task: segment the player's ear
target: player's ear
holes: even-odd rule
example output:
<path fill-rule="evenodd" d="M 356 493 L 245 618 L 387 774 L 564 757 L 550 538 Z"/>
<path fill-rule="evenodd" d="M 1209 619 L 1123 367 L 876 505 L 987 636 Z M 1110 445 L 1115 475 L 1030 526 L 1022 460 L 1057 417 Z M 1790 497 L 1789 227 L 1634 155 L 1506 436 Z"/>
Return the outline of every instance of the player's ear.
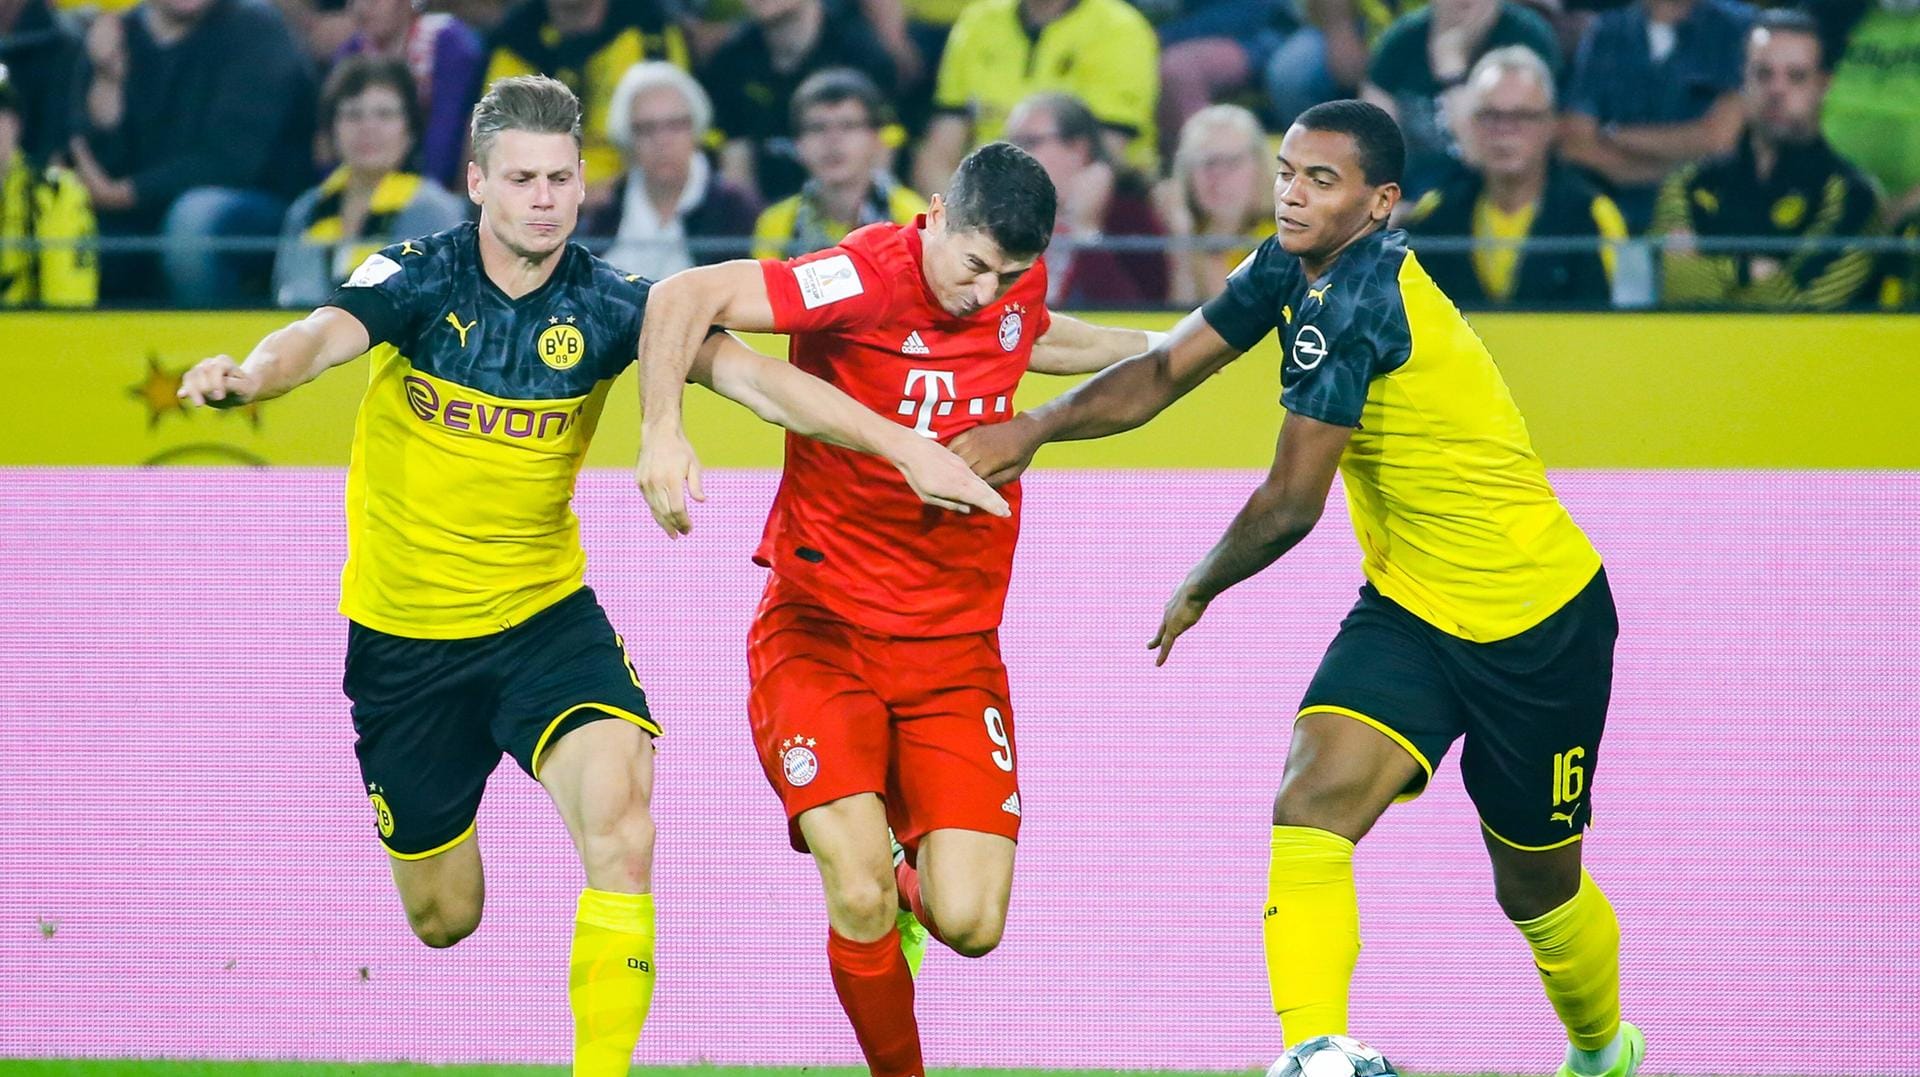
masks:
<path fill-rule="evenodd" d="M 1375 189 L 1373 203 L 1370 209 L 1370 216 L 1372 220 L 1383 222 L 1389 220 L 1400 199 L 1401 191 L 1399 184 L 1390 182 Z"/>
<path fill-rule="evenodd" d="M 470 201 L 476 205 L 481 203 L 480 187 L 484 174 L 480 166 L 476 160 L 470 160 L 467 165 L 467 191 Z"/>
<path fill-rule="evenodd" d="M 930 196 L 926 217 L 928 230 L 937 234 L 943 232 L 945 211 L 943 194 L 935 193 Z"/>

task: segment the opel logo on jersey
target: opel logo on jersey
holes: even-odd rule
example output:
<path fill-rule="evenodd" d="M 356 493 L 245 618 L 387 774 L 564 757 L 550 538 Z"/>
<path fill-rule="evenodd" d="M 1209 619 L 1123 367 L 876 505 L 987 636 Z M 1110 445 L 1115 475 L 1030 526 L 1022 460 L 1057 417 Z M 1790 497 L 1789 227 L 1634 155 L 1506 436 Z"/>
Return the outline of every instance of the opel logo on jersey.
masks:
<path fill-rule="evenodd" d="M 1323 334 L 1314 325 L 1303 325 L 1297 332 L 1293 345 L 1293 361 L 1299 370 L 1308 371 L 1317 368 L 1327 355 L 1327 348 Z"/>
<path fill-rule="evenodd" d="M 1018 347 L 1021 337 L 1023 322 L 1021 314 L 1017 311 L 1010 311 L 1003 316 L 998 331 L 999 342 L 1004 351 L 1012 352 Z"/>

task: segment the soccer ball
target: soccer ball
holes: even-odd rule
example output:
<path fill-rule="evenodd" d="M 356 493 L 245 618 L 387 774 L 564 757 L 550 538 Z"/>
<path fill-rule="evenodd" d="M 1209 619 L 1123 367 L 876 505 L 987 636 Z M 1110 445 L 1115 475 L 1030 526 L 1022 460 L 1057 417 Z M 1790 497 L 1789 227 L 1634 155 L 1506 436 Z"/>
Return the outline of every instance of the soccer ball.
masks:
<path fill-rule="evenodd" d="M 1398 1072 L 1378 1051 L 1354 1039 L 1341 1035 L 1325 1035 L 1308 1040 L 1294 1047 L 1268 1069 L 1266 1077 L 1399 1077 Z"/>

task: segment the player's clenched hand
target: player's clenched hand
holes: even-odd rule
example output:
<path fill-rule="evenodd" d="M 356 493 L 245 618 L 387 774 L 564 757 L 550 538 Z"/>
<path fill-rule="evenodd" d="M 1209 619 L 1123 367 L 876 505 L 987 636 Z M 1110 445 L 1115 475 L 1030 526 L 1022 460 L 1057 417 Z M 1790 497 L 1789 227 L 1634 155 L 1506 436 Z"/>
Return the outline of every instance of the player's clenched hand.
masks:
<path fill-rule="evenodd" d="M 1155 666 L 1162 666 L 1167 661 L 1175 640 L 1200 620 L 1207 608 L 1209 601 L 1198 598 L 1193 592 L 1190 584 L 1184 582 L 1164 607 L 1162 622 L 1156 635 L 1147 645 L 1149 650 L 1158 649 Z"/>
<path fill-rule="evenodd" d="M 218 355 L 203 360 L 187 371 L 176 394 L 180 400 L 190 405 L 223 408 L 242 406 L 250 402 L 259 389 L 258 380 L 227 355 Z"/>
<path fill-rule="evenodd" d="M 916 494 L 926 504 L 963 513 L 977 508 L 999 517 L 1011 516 L 1011 510 L 1006 501 L 985 481 L 974 473 L 960 457 L 938 443 L 914 434 L 891 459 Z"/>
<path fill-rule="evenodd" d="M 1018 478 L 1030 464 L 1040 443 L 1033 430 L 1033 420 L 1024 413 L 1019 413 L 1007 422 L 973 427 L 954 438 L 950 447 L 974 472 L 996 488 Z"/>
<path fill-rule="evenodd" d="M 705 501 L 701 483 L 701 468 L 693 447 L 681 429 L 667 431 L 645 431 L 635 473 L 635 479 L 657 524 L 673 539 L 691 532 L 691 524 L 684 494 L 689 491 L 695 501 Z"/>

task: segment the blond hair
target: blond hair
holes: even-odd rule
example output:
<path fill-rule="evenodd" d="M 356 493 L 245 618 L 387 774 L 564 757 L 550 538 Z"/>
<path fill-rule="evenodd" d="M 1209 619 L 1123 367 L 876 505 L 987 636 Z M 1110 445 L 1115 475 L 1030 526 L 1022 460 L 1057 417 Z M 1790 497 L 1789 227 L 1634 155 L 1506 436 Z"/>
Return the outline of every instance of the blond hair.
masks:
<path fill-rule="evenodd" d="M 500 132 L 510 130 L 571 135 L 578 150 L 582 143 L 581 104 L 573 91 L 563 83 L 545 75 L 503 77 L 494 81 L 472 111 L 470 138 L 475 161 L 485 168 L 491 148 Z"/>
<path fill-rule="evenodd" d="M 1266 164 L 1270 148 L 1267 134 L 1260 122 L 1248 109 L 1232 104 L 1215 104 L 1194 113 L 1181 128 L 1179 143 L 1172 166 L 1172 176 L 1178 197 L 1197 218 L 1201 211 L 1194 199 L 1191 181 L 1197 160 L 1221 143 L 1237 143 L 1256 164 Z M 1256 225 L 1272 214 L 1270 182 L 1257 185 L 1258 194 L 1250 215 Z"/>

